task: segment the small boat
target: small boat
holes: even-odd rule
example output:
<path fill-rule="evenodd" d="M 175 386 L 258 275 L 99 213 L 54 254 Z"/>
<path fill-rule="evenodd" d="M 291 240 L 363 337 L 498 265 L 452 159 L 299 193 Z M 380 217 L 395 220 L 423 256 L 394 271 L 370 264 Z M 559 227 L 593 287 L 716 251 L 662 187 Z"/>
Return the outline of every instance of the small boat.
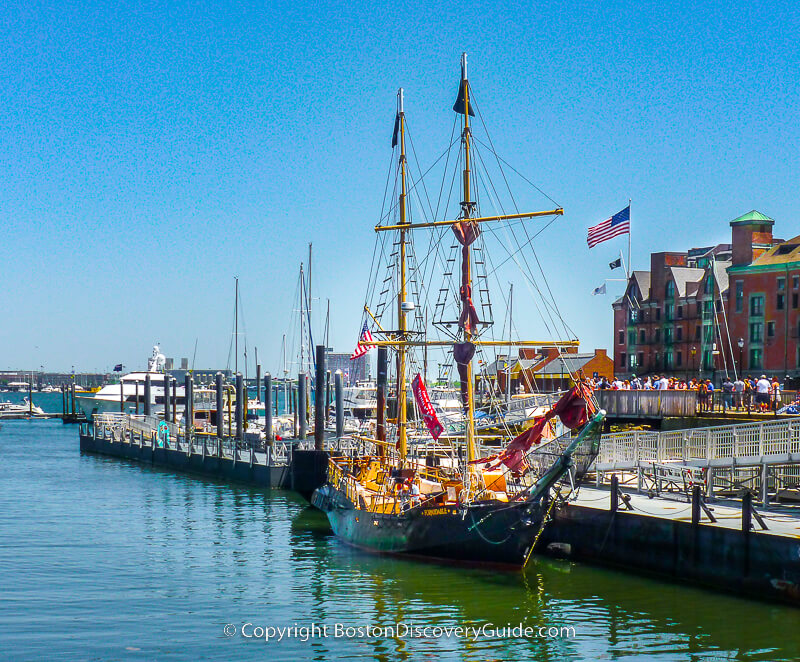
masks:
<path fill-rule="evenodd" d="M 38 406 L 31 403 L 26 396 L 22 403 L 0 402 L 0 418 L 5 419 L 18 419 L 42 416 L 46 415 L 44 411 Z"/>

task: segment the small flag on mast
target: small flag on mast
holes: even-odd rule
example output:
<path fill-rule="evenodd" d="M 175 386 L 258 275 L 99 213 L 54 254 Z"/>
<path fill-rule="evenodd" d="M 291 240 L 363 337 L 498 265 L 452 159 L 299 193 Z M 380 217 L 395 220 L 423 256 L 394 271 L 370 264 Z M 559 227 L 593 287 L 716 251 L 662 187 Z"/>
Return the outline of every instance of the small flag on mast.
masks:
<path fill-rule="evenodd" d="M 118 364 L 114 367 L 113 371 L 117 372 L 121 372 L 123 369 L 123 364 Z"/>
<path fill-rule="evenodd" d="M 609 266 L 611 270 L 618 268 L 622 266 L 622 259 L 621 257 L 609 263 Z"/>
<path fill-rule="evenodd" d="M 365 354 L 376 345 L 364 344 L 360 343 L 369 343 L 373 341 L 373 337 L 370 331 L 369 331 L 367 322 L 365 321 L 359 338 L 359 342 L 349 360 L 354 360 Z"/>
<path fill-rule="evenodd" d="M 590 249 L 597 245 L 612 238 L 623 234 L 630 233 L 630 205 L 614 215 L 610 218 L 597 225 L 590 227 L 588 231 L 587 242 Z"/>
<path fill-rule="evenodd" d="M 596 288 L 592 291 L 592 295 L 602 295 L 606 294 L 606 285 L 605 283 L 601 286 Z"/>

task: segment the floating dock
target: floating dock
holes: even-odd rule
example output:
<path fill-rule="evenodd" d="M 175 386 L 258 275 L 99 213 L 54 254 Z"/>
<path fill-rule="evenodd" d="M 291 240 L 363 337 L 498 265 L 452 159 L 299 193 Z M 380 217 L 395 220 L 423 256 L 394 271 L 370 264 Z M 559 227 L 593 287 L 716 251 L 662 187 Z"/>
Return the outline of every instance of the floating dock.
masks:
<path fill-rule="evenodd" d="M 122 414 L 106 414 L 89 423 L 80 423 L 80 451 L 116 457 L 170 469 L 219 479 L 243 482 L 268 488 L 292 489 L 308 497 L 324 480 L 327 467 L 327 453 L 314 450 L 314 440 L 290 440 L 276 441 L 263 447 L 254 439 L 219 438 L 209 434 L 186 435 L 182 427 L 153 416 L 141 416 Z"/>

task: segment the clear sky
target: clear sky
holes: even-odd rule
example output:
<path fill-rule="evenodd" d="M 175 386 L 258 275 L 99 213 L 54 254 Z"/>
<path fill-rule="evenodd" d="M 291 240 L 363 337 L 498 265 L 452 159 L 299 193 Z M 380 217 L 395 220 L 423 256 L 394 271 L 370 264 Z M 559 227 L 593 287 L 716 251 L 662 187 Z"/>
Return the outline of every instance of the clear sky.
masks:
<path fill-rule="evenodd" d="M 551 253 L 552 286 L 584 348 L 609 347 L 612 337 L 611 301 L 622 288 L 611 283 L 607 297 L 589 295 L 610 273 L 607 265 L 628 242 L 619 238 L 588 251 L 585 229 L 624 207 L 632 197 L 634 268 L 648 268 L 650 252 L 729 242 L 729 220 L 754 208 L 774 218 L 778 236 L 799 235 L 798 7 L 789 3 L 647 3 L 279 2 L 261 3 L 9 1 L 0 8 L 0 368 L 104 370 L 118 362 L 140 369 L 156 340 L 169 357 L 192 356 L 197 340 L 197 368 L 227 363 L 232 321 L 233 275 L 239 275 L 248 347 L 257 346 L 266 369 L 278 368 L 281 336 L 290 330 L 297 269 L 314 241 L 313 291 L 319 311 L 331 299 L 331 340 L 338 352 L 353 349 L 388 165 L 396 88 L 406 89 L 406 110 L 421 162 L 431 162 L 449 141 L 461 51 L 470 53 L 470 78 L 498 152 L 565 208 L 565 215 L 543 237 L 538 250 Z"/>

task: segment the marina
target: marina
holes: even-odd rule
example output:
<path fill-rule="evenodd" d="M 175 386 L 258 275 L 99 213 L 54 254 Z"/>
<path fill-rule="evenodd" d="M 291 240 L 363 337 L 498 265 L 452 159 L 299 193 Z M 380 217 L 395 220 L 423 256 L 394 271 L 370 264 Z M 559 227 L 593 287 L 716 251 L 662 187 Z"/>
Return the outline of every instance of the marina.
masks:
<path fill-rule="evenodd" d="M 152 6 L 10 2 L 5 14 L 2 134 L 0 349 L 0 660 L 82 662 L 127 660 L 450 661 L 791 662 L 800 658 L 800 211 L 796 180 L 799 13 L 732 0 L 723 7 L 612 5 L 512 5 L 277 3 Z"/>

